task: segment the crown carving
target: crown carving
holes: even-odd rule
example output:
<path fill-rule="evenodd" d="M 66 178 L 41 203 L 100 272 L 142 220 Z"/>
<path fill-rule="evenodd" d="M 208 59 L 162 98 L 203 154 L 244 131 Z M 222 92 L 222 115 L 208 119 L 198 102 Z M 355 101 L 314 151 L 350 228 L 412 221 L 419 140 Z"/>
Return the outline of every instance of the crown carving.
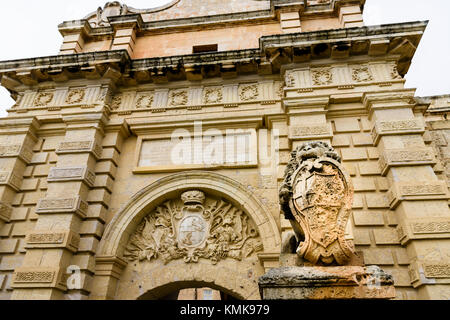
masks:
<path fill-rule="evenodd" d="M 182 199 L 185 205 L 190 204 L 203 204 L 205 200 L 205 194 L 202 192 L 197 190 L 193 190 L 184 193 L 181 195 L 181 199 Z"/>

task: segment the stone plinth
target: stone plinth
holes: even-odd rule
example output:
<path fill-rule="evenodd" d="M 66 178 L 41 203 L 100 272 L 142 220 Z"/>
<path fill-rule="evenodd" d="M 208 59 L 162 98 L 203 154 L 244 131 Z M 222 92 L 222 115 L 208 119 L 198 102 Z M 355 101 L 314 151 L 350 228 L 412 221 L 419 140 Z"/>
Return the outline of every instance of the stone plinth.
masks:
<path fill-rule="evenodd" d="M 342 266 L 340 267 L 285 267 L 273 269 L 260 278 L 259 283 L 261 294 L 263 300 L 290 300 L 347 299 L 391 299 L 395 298 L 394 282 L 392 276 L 386 273 L 377 266 L 362 267 L 358 266 Z"/>

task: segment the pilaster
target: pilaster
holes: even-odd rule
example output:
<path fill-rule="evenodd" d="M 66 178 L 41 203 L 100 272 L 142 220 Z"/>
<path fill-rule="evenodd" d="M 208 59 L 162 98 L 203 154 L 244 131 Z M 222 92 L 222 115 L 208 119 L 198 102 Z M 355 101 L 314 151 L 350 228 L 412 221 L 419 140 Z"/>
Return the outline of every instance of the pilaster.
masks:
<path fill-rule="evenodd" d="M 436 158 L 434 150 L 426 145 L 423 138 L 425 130 L 423 120 L 414 116 L 413 109 L 415 105 L 414 99 L 414 90 L 399 90 L 395 91 L 366 94 L 364 98 L 364 103 L 369 112 L 369 117 L 373 125 L 372 135 L 374 143 L 378 148 L 380 155 L 379 165 L 383 176 L 388 178 L 390 190 L 385 194 L 391 210 L 395 213 L 398 223 L 397 229 L 399 242 L 406 248 L 410 260 L 409 271 L 411 283 L 418 291 L 419 299 L 440 299 L 444 289 L 440 284 L 450 284 L 450 273 L 448 272 L 450 264 L 448 248 L 450 244 L 450 234 L 448 228 L 450 221 L 450 213 L 448 205 L 449 194 L 445 181 L 439 180 L 432 168 L 436 163 Z M 439 244 L 434 240 L 439 238 Z"/>

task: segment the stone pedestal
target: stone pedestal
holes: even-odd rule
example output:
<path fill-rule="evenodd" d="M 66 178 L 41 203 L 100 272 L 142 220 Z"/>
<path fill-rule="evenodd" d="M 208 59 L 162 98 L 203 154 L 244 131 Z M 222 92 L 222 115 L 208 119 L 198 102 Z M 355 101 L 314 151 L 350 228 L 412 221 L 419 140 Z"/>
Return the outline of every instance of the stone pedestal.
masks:
<path fill-rule="evenodd" d="M 306 266 L 304 267 L 284 267 L 271 270 L 259 279 L 259 284 L 261 295 L 263 300 L 307 300 L 340 299 L 391 299 L 395 298 L 394 282 L 392 276 L 386 273 L 377 266 L 362 267 L 358 266 L 346 266 L 332 267 Z"/>

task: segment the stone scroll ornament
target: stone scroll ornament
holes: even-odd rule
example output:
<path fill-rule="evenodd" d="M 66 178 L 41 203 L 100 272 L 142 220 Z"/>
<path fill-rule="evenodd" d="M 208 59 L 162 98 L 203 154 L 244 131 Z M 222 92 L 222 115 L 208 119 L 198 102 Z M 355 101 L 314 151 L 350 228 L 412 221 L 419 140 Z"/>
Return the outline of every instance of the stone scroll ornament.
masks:
<path fill-rule="evenodd" d="M 226 201 L 209 198 L 202 191 L 192 190 L 182 194 L 180 199 L 171 200 L 158 207 L 143 220 L 131 237 L 124 253 L 124 257 L 130 261 L 140 261 L 161 259 L 165 265 L 173 260 L 183 259 L 187 263 L 197 263 L 200 258 L 209 259 L 214 265 L 223 259 L 231 258 L 239 261 L 263 249 L 260 237 L 255 225 L 244 212 Z"/>
<path fill-rule="evenodd" d="M 351 211 L 353 200 L 353 189 L 350 179 L 343 169 L 340 157 L 330 145 L 324 142 L 307 142 L 292 152 L 290 161 L 287 167 L 283 184 L 280 191 L 280 204 L 286 219 L 290 220 L 297 238 L 300 242 L 296 252 L 300 257 L 314 264 L 325 265 L 345 265 L 355 253 L 353 244 L 345 239 L 345 231 Z"/>

